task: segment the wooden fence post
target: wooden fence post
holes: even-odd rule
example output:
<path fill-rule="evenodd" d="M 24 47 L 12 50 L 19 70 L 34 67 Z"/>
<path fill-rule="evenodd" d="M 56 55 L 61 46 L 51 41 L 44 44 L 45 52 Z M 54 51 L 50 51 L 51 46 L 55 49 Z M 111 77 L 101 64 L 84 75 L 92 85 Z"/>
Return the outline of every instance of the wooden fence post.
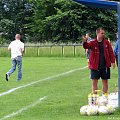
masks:
<path fill-rule="evenodd" d="M 64 54 L 64 46 L 62 44 L 62 57 Z"/>
<path fill-rule="evenodd" d="M 76 46 L 74 44 L 74 57 L 76 54 Z"/>

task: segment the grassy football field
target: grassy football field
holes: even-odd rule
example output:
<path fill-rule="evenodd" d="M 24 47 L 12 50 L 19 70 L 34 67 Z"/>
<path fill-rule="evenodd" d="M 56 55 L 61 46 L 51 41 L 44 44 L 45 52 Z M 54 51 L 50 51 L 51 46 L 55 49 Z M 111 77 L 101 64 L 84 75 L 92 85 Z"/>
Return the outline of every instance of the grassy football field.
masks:
<path fill-rule="evenodd" d="M 5 81 L 5 74 L 11 66 L 11 61 L 9 57 L 1 57 L 0 60 L 0 120 L 94 120 L 120 120 L 120 112 L 118 109 L 114 114 L 110 115 L 88 116 L 81 116 L 79 112 L 80 107 L 87 104 L 87 97 L 91 90 L 91 81 L 89 78 L 89 71 L 86 67 L 87 63 L 85 58 L 81 58 L 77 57 L 73 58 L 65 57 L 24 57 L 23 60 L 23 78 L 20 82 L 16 80 L 17 70 L 11 75 L 9 81 Z M 109 92 L 113 92 L 115 88 L 114 86 L 117 82 L 117 67 L 115 70 L 111 69 L 111 79 L 109 82 Z M 99 89 L 101 89 L 101 79 L 99 82 Z"/>

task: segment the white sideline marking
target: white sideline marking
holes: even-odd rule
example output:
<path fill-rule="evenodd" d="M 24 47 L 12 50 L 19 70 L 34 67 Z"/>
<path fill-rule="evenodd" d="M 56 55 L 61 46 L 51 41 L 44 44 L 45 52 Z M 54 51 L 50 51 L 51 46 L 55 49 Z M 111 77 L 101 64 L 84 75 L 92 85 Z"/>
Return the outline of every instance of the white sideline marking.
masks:
<path fill-rule="evenodd" d="M 59 74 L 49 77 L 36 81 L 30 83 L 25 85 L 14 88 L 11 89 L 7 91 L 0 94 L 0 96 L 5 96 L 3 95 L 9 94 L 19 89 L 24 88 L 30 86 L 39 82 L 45 81 L 55 78 L 68 74 L 74 72 L 78 70 L 82 70 L 88 67 L 86 66 L 82 68 L 79 68 L 72 70 Z"/>
<path fill-rule="evenodd" d="M 23 112 L 24 111 L 28 110 L 29 108 L 33 107 L 39 103 L 47 98 L 47 96 L 45 96 L 39 99 L 35 102 L 34 102 L 31 104 L 25 107 L 20 109 L 20 110 L 17 111 L 7 115 L 0 119 L 0 120 L 4 120 L 8 118 L 10 118 Z"/>

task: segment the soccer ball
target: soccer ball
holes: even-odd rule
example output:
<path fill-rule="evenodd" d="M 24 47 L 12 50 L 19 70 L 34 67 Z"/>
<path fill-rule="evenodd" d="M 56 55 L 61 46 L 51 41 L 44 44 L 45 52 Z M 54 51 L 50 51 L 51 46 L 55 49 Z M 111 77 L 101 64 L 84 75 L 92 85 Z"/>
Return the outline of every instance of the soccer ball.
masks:
<path fill-rule="evenodd" d="M 99 114 L 108 114 L 108 108 L 105 106 L 99 106 L 98 110 Z"/>
<path fill-rule="evenodd" d="M 91 106 L 88 106 L 87 111 L 87 115 L 90 115 L 88 116 L 92 115 L 96 115 L 98 112 L 98 106 L 93 105 L 89 105 Z"/>
<path fill-rule="evenodd" d="M 81 116 L 82 115 L 87 115 L 87 111 L 88 105 L 84 105 L 86 106 L 82 106 L 80 109 Z"/>
<path fill-rule="evenodd" d="M 107 105 L 108 113 L 108 114 L 112 114 L 115 110 L 115 108 L 113 106 L 109 105 Z"/>
<path fill-rule="evenodd" d="M 97 104 L 98 102 L 98 106 L 106 106 L 108 102 L 108 99 L 106 97 L 100 96 L 98 99 Z"/>

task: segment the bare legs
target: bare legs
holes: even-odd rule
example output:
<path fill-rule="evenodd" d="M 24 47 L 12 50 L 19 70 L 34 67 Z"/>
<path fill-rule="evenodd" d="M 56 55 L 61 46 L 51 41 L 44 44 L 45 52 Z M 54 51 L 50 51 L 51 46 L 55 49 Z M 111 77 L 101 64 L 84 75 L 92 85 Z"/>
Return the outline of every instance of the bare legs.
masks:
<path fill-rule="evenodd" d="M 103 79 L 102 82 L 102 91 L 103 93 L 107 93 L 108 89 L 108 80 Z M 96 93 L 95 90 L 98 90 L 98 85 L 97 87 L 98 81 L 98 79 L 92 79 L 92 93 Z"/>
<path fill-rule="evenodd" d="M 97 83 L 98 85 L 98 79 L 92 79 L 92 93 L 96 94 L 94 93 L 96 93 L 95 90 L 98 90 Z"/>
<path fill-rule="evenodd" d="M 103 94 L 106 93 L 107 93 L 108 89 L 108 80 L 104 80 L 103 78 L 102 83 L 102 88 Z"/>

